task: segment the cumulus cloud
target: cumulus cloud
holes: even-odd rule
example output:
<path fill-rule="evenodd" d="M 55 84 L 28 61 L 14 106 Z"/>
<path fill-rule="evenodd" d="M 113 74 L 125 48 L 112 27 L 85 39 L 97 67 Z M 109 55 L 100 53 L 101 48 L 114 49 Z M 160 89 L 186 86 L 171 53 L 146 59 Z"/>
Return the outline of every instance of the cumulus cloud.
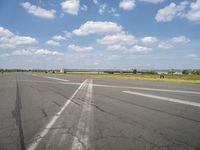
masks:
<path fill-rule="evenodd" d="M 54 40 L 49 40 L 45 43 L 52 46 L 59 46 L 60 44 L 60 43 Z"/>
<path fill-rule="evenodd" d="M 12 55 L 19 56 L 44 56 L 48 55 L 57 56 L 62 55 L 64 54 L 57 51 L 52 51 L 45 49 L 23 49 L 21 50 L 17 50 L 12 52 Z"/>
<path fill-rule="evenodd" d="M 169 49 L 174 47 L 171 43 L 167 42 L 160 42 L 158 46 L 158 48 L 163 49 Z"/>
<path fill-rule="evenodd" d="M 56 35 L 51 38 L 56 41 L 61 41 L 66 40 L 66 38 L 60 35 Z"/>
<path fill-rule="evenodd" d="M 125 53 L 129 53 L 140 54 L 144 54 L 142 55 L 150 53 L 152 50 L 152 48 L 142 46 L 136 45 L 134 45 L 134 46 L 126 50 Z"/>
<path fill-rule="evenodd" d="M 46 44 L 53 46 L 60 46 L 60 42 L 63 41 L 67 40 L 66 39 L 66 37 L 60 35 L 56 35 L 52 37 L 53 38 L 47 41 L 46 40 Z"/>
<path fill-rule="evenodd" d="M 141 41 L 145 44 L 153 44 L 158 42 L 158 39 L 156 37 L 152 37 L 148 36 L 141 39 Z"/>
<path fill-rule="evenodd" d="M 138 45 L 130 46 L 132 47 L 123 46 L 119 44 L 115 44 L 117 45 L 108 45 L 106 49 L 106 50 L 111 51 L 115 51 L 122 52 L 126 54 L 130 53 L 135 54 L 143 55 L 148 54 L 152 51 L 152 48 L 147 47 Z"/>
<path fill-rule="evenodd" d="M 80 0 L 65 0 L 67 1 L 63 1 L 61 4 L 62 10 L 67 13 L 73 15 L 78 15 L 78 14 L 80 7 Z"/>
<path fill-rule="evenodd" d="M 183 44 L 190 42 L 190 39 L 189 39 L 184 36 L 180 36 L 176 37 L 173 37 L 171 40 L 172 43 L 176 43 Z"/>
<path fill-rule="evenodd" d="M 174 3 L 173 2 L 171 3 L 167 6 L 161 9 L 159 9 L 155 17 L 156 21 L 159 22 L 169 22 L 173 20 L 176 16 L 180 17 L 184 17 L 185 13 L 184 11 L 186 7 L 188 4 L 188 2 L 186 1 L 181 2 L 179 5 L 177 5 Z"/>
<path fill-rule="evenodd" d="M 133 35 L 126 33 L 123 32 L 114 34 L 110 35 L 107 35 L 101 39 L 99 39 L 98 38 L 97 43 L 102 44 L 121 44 L 130 45 L 136 43 L 136 41 L 137 41 Z"/>
<path fill-rule="evenodd" d="M 91 34 L 103 34 L 116 33 L 121 31 L 122 29 L 122 27 L 113 22 L 109 22 L 105 21 L 106 22 L 96 21 L 98 22 L 91 21 L 87 21 L 85 24 L 81 25 L 79 29 L 75 29 L 72 33 L 78 36 L 85 36 Z"/>
<path fill-rule="evenodd" d="M 135 0 L 122 0 L 121 2 L 120 0 L 119 7 L 125 10 L 132 10 L 135 6 Z"/>
<path fill-rule="evenodd" d="M 126 47 L 119 44 L 114 44 L 116 45 L 108 45 L 106 49 L 106 50 L 111 51 L 126 51 L 127 48 Z"/>
<path fill-rule="evenodd" d="M 190 9 L 186 15 L 186 18 L 191 21 L 200 21 L 200 0 L 196 0 L 196 2 L 191 3 L 190 8 Z"/>
<path fill-rule="evenodd" d="M 29 13 L 35 16 L 42 18 L 50 19 L 54 19 L 55 17 L 55 13 L 57 12 L 53 9 L 49 10 L 33 5 L 32 4 L 28 2 L 23 2 L 25 3 L 21 3 L 21 6 Z"/>
<path fill-rule="evenodd" d="M 18 46 L 24 46 L 37 44 L 39 42 L 36 39 L 29 36 L 22 36 L 16 35 L 7 29 L 6 29 L 2 27 L 0 27 L 0 48 L 16 48 Z"/>
<path fill-rule="evenodd" d="M 89 52 L 93 50 L 93 47 L 89 46 L 90 47 L 85 47 L 72 44 L 73 45 L 69 45 L 68 48 L 76 52 Z"/>
<path fill-rule="evenodd" d="M 186 43 L 190 42 L 190 39 L 184 36 L 176 36 L 178 37 L 174 37 L 166 41 L 163 41 L 159 43 L 158 48 L 164 49 L 168 49 L 172 48 L 177 45 L 184 44 L 188 44 Z"/>
<path fill-rule="evenodd" d="M 140 0 L 140 1 L 152 3 L 156 4 L 159 3 L 166 1 L 164 0 Z"/>
<path fill-rule="evenodd" d="M 0 37 L 9 37 L 13 36 L 13 33 L 7 29 L 6 29 L 2 27 L 0 27 Z"/>

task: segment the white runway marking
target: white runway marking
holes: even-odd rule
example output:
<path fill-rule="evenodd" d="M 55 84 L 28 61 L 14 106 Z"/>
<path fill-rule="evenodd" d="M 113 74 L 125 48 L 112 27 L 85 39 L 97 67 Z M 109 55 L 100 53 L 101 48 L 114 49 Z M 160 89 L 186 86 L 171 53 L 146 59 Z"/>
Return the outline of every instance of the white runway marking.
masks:
<path fill-rule="evenodd" d="M 192 91 L 180 90 L 162 89 L 151 88 L 139 87 L 123 86 L 106 85 L 101 84 L 93 84 L 93 86 L 99 87 L 114 88 L 124 88 L 128 89 L 141 90 L 150 91 L 165 92 L 178 93 L 191 94 L 195 94 L 200 95 L 200 92 L 196 91 Z M 59 82 L 57 83 L 64 84 L 80 85 L 81 83 L 64 82 L 63 82 Z M 69 81 L 67 80 L 56 78 L 46 76 L 46 78 L 49 78 L 62 81 Z M 20 80 L 22 81 L 33 82 L 31 81 L 38 82 L 45 82 L 47 81 L 42 81 L 26 80 Z"/>
<path fill-rule="evenodd" d="M 71 99 L 68 99 L 64 105 L 53 117 L 45 127 L 43 131 L 40 132 L 35 140 L 35 142 L 34 140 L 27 149 L 28 150 L 35 150 L 36 148 L 39 144 L 43 138 L 49 131 L 56 121 L 60 116 L 62 113 L 71 102 L 71 101 L 79 91 L 85 83 L 87 81 L 85 80 L 78 88 L 70 98 Z"/>
<path fill-rule="evenodd" d="M 57 78 L 46 76 L 42 76 L 45 78 L 56 80 L 63 81 L 70 81 L 68 80 Z"/>
<path fill-rule="evenodd" d="M 19 80 L 17 81 L 24 82 L 29 82 L 40 83 L 44 83 L 55 84 L 59 84 L 72 85 L 81 85 L 81 83 L 77 83 L 67 82 L 57 82 L 45 81 L 31 80 Z"/>
<path fill-rule="evenodd" d="M 79 121 L 77 129 L 76 136 L 74 138 L 71 150 L 86 150 L 88 149 L 89 135 L 89 130 L 90 114 L 91 109 L 92 93 L 93 88 L 92 84 L 92 80 L 88 80 L 88 84 L 86 96 L 83 106 L 82 112 Z"/>
<path fill-rule="evenodd" d="M 171 102 L 183 104 L 197 107 L 200 107 L 200 103 L 199 103 L 188 101 L 177 99 L 166 97 L 159 96 L 148 94 L 141 93 L 137 92 L 129 91 L 122 91 L 125 93 L 136 95 L 147 97 L 157 99 L 159 100 Z"/>
<path fill-rule="evenodd" d="M 192 91 L 178 90 L 163 89 L 149 88 L 137 87 L 123 86 L 117 86 L 107 85 L 97 84 L 93 84 L 93 86 L 103 87 L 114 88 L 126 88 L 138 90 L 154 91 L 163 92 L 167 92 L 178 93 L 193 94 L 200 94 L 200 92 L 196 91 Z"/>

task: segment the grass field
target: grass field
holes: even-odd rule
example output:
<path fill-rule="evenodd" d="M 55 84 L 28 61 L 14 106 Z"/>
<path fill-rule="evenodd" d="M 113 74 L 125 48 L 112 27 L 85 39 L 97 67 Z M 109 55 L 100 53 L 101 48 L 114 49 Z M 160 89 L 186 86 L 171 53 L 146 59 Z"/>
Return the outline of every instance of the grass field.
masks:
<path fill-rule="evenodd" d="M 149 80 L 165 82 L 169 82 L 184 83 L 200 84 L 200 75 L 165 75 L 165 77 L 164 79 L 160 79 L 160 76 L 155 74 L 156 75 L 146 74 L 102 74 L 104 73 L 99 74 L 94 72 L 91 73 L 87 72 L 69 72 L 64 75 L 68 75 L 73 76 L 71 75 L 77 76 L 81 76 L 97 78 L 115 78 L 119 79 L 136 80 Z"/>

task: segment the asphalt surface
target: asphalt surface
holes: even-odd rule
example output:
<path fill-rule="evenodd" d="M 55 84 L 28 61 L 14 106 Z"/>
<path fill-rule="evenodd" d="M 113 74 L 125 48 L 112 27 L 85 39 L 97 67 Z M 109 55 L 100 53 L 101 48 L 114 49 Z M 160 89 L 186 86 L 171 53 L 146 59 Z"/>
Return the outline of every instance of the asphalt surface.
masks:
<path fill-rule="evenodd" d="M 86 78 L 82 77 L 44 74 L 20 73 L 8 73 L 0 75 L 0 150 L 41 150 L 45 149 L 50 150 L 143 150 L 196 150 L 200 149 L 200 85 L 156 82 L 150 81 L 135 81 L 114 79 Z"/>

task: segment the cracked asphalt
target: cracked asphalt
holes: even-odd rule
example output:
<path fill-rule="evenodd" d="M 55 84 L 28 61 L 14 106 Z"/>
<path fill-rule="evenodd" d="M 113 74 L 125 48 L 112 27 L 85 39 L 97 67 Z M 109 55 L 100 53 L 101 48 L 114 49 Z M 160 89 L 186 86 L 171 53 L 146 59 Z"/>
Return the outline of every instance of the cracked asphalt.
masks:
<path fill-rule="evenodd" d="M 200 102 L 200 85 L 188 84 L 167 83 L 151 81 L 135 81 L 115 79 L 88 78 L 73 76 L 42 74 L 20 73 L 9 73 L 0 75 L 0 150 L 62 150 L 158 150 L 200 150 L 200 107 L 174 102 L 164 101 L 144 96 L 124 93 L 123 91 L 132 91 L 152 95 L 176 99 L 196 104 Z M 150 89 L 158 89 L 157 91 Z M 52 78 L 45 78 L 47 76 Z"/>

